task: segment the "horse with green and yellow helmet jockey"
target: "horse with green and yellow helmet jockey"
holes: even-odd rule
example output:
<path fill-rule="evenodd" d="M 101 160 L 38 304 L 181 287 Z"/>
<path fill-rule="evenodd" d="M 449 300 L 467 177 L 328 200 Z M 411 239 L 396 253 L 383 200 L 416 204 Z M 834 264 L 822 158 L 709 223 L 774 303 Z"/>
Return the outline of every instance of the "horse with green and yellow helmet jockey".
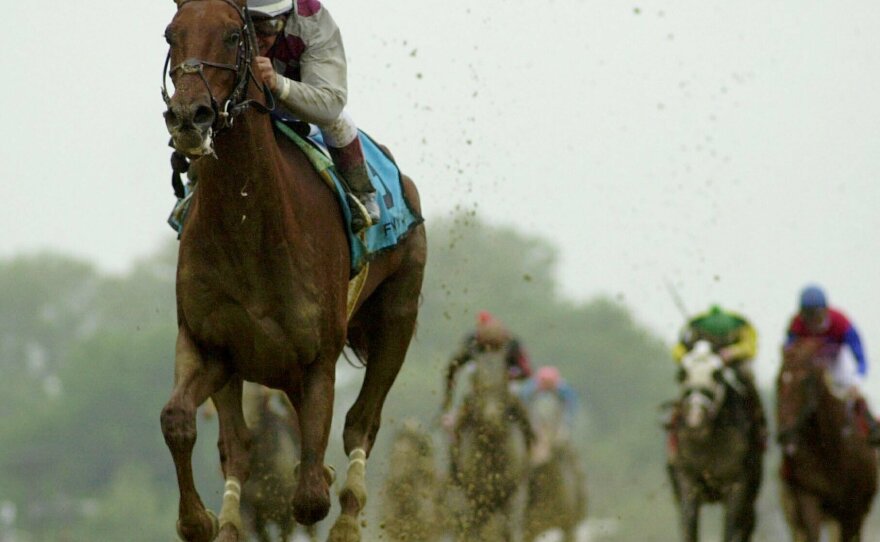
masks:
<path fill-rule="evenodd" d="M 712 346 L 714 351 L 728 364 L 748 363 L 754 358 L 757 352 L 757 335 L 755 329 L 746 318 L 736 313 L 724 310 L 719 305 L 713 305 L 708 311 L 689 320 L 681 332 L 678 342 L 673 350 L 673 357 L 678 362 L 700 340 L 707 340 Z"/>
<path fill-rule="evenodd" d="M 754 436 L 759 441 L 762 448 L 766 447 L 767 429 L 761 399 L 756 387 L 750 361 L 757 355 L 757 334 L 755 329 L 746 317 L 715 304 L 705 312 L 691 318 L 680 332 L 679 339 L 672 352 L 673 359 L 678 363 L 700 341 L 706 341 L 727 366 L 733 369 L 744 388 L 757 430 Z M 677 412 L 672 413 L 670 426 L 677 421 Z"/>

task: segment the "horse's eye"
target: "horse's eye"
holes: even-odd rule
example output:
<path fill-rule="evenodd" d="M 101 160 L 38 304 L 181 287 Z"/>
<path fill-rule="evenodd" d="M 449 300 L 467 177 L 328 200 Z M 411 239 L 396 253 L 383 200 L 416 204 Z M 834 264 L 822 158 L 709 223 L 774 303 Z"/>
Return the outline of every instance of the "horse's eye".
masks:
<path fill-rule="evenodd" d="M 227 46 L 235 46 L 239 43 L 241 35 L 241 31 L 235 31 L 228 33 L 224 40 Z"/>

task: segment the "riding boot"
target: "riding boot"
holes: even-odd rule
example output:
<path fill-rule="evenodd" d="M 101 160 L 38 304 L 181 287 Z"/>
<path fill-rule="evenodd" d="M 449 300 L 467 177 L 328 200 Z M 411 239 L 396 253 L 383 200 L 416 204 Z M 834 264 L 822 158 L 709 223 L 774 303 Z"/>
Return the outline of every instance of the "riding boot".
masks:
<path fill-rule="evenodd" d="M 675 402 L 670 405 L 670 411 L 667 419 L 664 421 L 663 426 L 666 431 L 667 440 L 666 444 L 667 458 L 667 464 L 672 465 L 678 457 L 678 437 L 676 433 L 676 429 L 681 419 L 681 410 L 679 402 Z"/>
<path fill-rule="evenodd" d="M 347 197 L 352 208 L 352 231 L 356 233 L 380 221 L 380 211 L 376 199 L 376 191 L 371 182 L 359 137 L 355 137 L 350 143 L 341 148 L 328 147 L 329 152 L 338 171 L 344 179 L 348 192 Z"/>

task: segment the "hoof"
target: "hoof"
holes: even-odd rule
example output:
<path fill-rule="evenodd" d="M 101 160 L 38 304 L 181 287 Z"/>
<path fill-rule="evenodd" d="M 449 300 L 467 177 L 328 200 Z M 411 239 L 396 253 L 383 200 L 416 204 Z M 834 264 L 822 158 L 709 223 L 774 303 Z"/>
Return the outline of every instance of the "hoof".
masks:
<path fill-rule="evenodd" d="M 208 520 L 208 526 L 204 521 L 195 529 L 187 529 L 185 533 L 179 519 L 177 523 L 176 528 L 179 539 L 185 542 L 209 542 L 214 540 L 218 533 L 219 529 L 219 522 L 215 513 L 205 508 L 205 514 Z"/>
<path fill-rule="evenodd" d="M 215 542 L 239 542 L 239 533 L 235 526 L 228 524 L 221 529 L 217 538 Z"/>
<path fill-rule="evenodd" d="M 358 520 L 348 515 L 339 515 L 339 517 L 332 528 L 328 536 L 327 542 L 360 542 L 361 538 Z"/>
<path fill-rule="evenodd" d="M 330 508 L 330 502 L 329 489 L 325 484 L 315 492 L 307 492 L 304 487 L 299 486 L 294 496 L 293 505 L 294 517 L 298 523 L 308 526 L 316 523 L 326 517 Z"/>

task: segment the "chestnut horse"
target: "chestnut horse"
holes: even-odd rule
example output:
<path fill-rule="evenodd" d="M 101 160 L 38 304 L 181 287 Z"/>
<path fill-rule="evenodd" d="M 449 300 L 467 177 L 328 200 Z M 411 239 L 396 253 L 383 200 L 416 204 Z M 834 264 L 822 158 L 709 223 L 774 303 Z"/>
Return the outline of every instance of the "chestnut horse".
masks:
<path fill-rule="evenodd" d="M 554 392 L 539 391 L 528 405 L 531 423 L 536 438 L 532 448 L 529 478 L 528 503 L 525 513 L 525 542 L 533 542 L 544 532 L 551 529 L 561 529 L 563 542 L 574 542 L 577 538 L 577 527 L 586 518 L 587 508 L 586 479 L 579 455 L 567 434 L 563 404 Z"/>
<path fill-rule="evenodd" d="M 455 540 L 461 542 L 480 540 L 503 541 L 520 540 L 528 494 L 529 453 L 533 435 L 524 406 L 509 390 L 505 350 L 490 350 L 482 353 L 475 359 L 470 391 L 464 399 L 455 428 L 455 437 L 450 448 L 452 463 L 451 481 L 454 487 L 463 497 L 463 506 L 454 522 Z"/>
<path fill-rule="evenodd" d="M 163 92 L 168 108 L 164 116 L 175 148 L 195 161 L 191 169 L 199 183 L 180 241 L 177 275 L 177 335 L 173 391 L 161 414 L 161 428 L 174 460 L 180 493 L 177 533 L 188 542 L 241 540 L 240 489 L 248 477 L 250 436 L 240 409 L 243 379 L 286 392 L 298 415 L 302 447 L 295 493 L 291 496 L 296 520 L 308 526 L 326 517 L 330 508 L 330 471 L 324 465 L 334 403 L 335 367 L 347 340 L 367 367 L 360 393 L 346 416 L 342 443 L 350 460 L 345 483 L 339 494 L 342 513 L 329 534 L 332 541 L 360 540 L 358 517 L 366 502 L 365 468 L 378 432 L 383 403 L 403 363 L 415 326 L 426 255 L 424 226 L 417 226 L 397 247 L 374 258 L 363 287 L 349 312 L 347 301 L 350 267 L 349 248 L 339 203 L 296 145 L 275 135 L 269 116 L 259 114 L 271 108 L 271 96 L 258 88 L 251 66 L 257 47 L 245 0 L 178 0 L 176 13 L 165 33 L 170 46 L 168 63 L 175 90 L 173 97 Z M 219 450 L 226 486 L 219 519 L 206 510 L 194 484 L 191 459 L 196 436 L 196 408 L 210 397 L 216 405 L 220 424 Z M 414 211 L 419 214 L 419 196 L 413 183 L 405 178 L 404 191 Z"/>
<path fill-rule="evenodd" d="M 877 486 L 877 457 L 863 434 L 854 427 L 850 410 L 845 399 L 838 398 L 828 386 L 824 362 L 816 355 L 822 344 L 817 340 L 800 339 L 783 350 L 783 361 L 777 382 L 777 408 L 778 438 L 784 457 L 781 475 L 784 487 L 783 502 L 787 519 L 796 541 L 819 542 L 822 520 L 831 519 L 838 522 L 841 542 L 855 542 L 861 539 L 861 527 L 870 509 Z"/>
<path fill-rule="evenodd" d="M 382 492 L 383 498 L 381 514 L 382 539 L 392 542 L 416 541 L 423 542 L 438 542 L 442 534 L 441 481 L 438 475 L 433 444 L 430 434 L 415 421 L 407 420 L 395 435 L 388 456 L 389 469 Z"/>

